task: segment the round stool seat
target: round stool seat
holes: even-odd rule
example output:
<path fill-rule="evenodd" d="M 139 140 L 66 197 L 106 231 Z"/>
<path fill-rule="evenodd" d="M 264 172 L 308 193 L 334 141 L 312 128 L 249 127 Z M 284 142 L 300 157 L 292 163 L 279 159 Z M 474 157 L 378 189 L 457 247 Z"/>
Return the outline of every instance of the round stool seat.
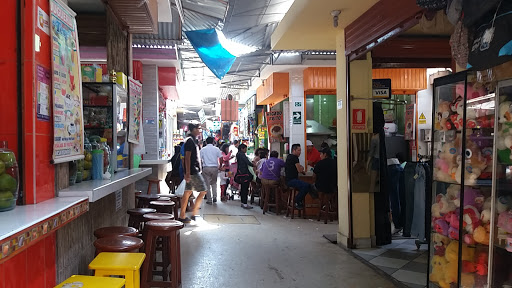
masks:
<path fill-rule="evenodd" d="M 159 220 L 174 220 L 174 216 L 172 214 L 164 213 L 148 213 L 143 216 L 146 221 Z"/>
<path fill-rule="evenodd" d="M 116 226 L 113 226 L 109 227 L 105 227 L 99 228 L 94 231 L 94 235 L 97 239 L 102 238 L 114 236 L 137 236 L 138 234 L 138 230 L 132 227 Z"/>
<path fill-rule="evenodd" d="M 94 241 L 94 245 L 98 252 L 128 252 L 140 249 L 143 245 L 144 242 L 140 239 L 135 237 L 125 236 L 119 236 L 117 237 L 111 237 L 101 238 Z"/>
<path fill-rule="evenodd" d="M 165 231 L 173 231 L 181 229 L 185 226 L 182 222 L 174 220 L 154 220 L 146 222 L 145 227 L 147 227 L 146 229 L 152 230 Z"/>
<path fill-rule="evenodd" d="M 165 197 L 159 196 L 161 197 L 157 200 L 160 201 L 169 201 L 172 199 L 169 197 Z"/>
<path fill-rule="evenodd" d="M 169 200 L 165 201 L 160 201 L 160 199 L 157 201 L 152 201 L 151 200 L 150 205 L 159 206 L 172 206 L 176 204 L 174 202 Z"/>
<path fill-rule="evenodd" d="M 167 197 L 172 199 L 173 198 L 179 198 L 177 195 L 173 194 L 155 194 L 158 196 L 163 197 Z"/>
<path fill-rule="evenodd" d="M 157 200 L 161 197 L 154 194 L 145 195 L 141 194 L 142 195 L 137 195 L 136 198 L 141 199 L 153 201 Z"/>
<path fill-rule="evenodd" d="M 150 213 L 155 213 L 156 211 L 155 209 L 149 208 L 135 208 L 127 210 L 127 213 L 130 215 L 137 216 L 141 216 Z"/>

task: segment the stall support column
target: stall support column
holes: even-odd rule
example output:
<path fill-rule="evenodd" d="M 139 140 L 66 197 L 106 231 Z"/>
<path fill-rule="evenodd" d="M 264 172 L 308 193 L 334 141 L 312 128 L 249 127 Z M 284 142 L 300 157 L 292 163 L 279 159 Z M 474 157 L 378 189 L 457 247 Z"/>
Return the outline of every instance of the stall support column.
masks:
<path fill-rule="evenodd" d="M 352 226 L 353 248 L 369 248 L 375 245 L 375 235 L 374 194 L 369 191 L 358 191 L 355 189 L 351 189 L 352 206 L 353 216 L 352 214 L 353 224 Z M 349 66 L 350 95 L 356 98 L 370 98 L 372 94 L 372 62 L 371 55 L 369 52 L 365 60 L 356 60 L 351 62 Z M 373 131 L 372 122 L 373 108 L 373 104 L 372 100 L 352 100 L 349 109 L 364 109 L 366 112 L 366 124 L 364 129 L 355 130 L 349 127 L 352 136 L 356 138 L 358 132 L 367 135 Z M 351 151 L 358 147 L 351 147 Z M 349 112 L 349 117 L 353 114 Z"/>
<path fill-rule="evenodd" d="M 290 81 L 289 107 L 290 111 L 289 115 L 289 119 L 285 119 L 285 121 L 290 121 L 290 131 L 289 150 L 293 144 L 301 144 L 302 153 L 299 158 L 301 165 L 306 166 L 305 158 L 306 148 L 305 144 L 306 142 L 305 128 L 306 122 L 304 110 L 305 103 L 304 102 L 304 94 L 303 71 L 299 70 L 297 71 L 293 71 L 289 73 Z M 286 151 L 286 155 L 290 153 L 290 151 Z"/>
<path fill-rule="evenodd" d="M 347 138 L 348 134 L 347 109 L 347 70 L 347 63 L 345 55 L 345 31 L 341 29 L 336 38 L 336 62 L 337 100 L 342 102 L 338 103 L 337 114 L 337 142 L 338 188 L 338 196 L 339 226 L 337 236 L 337 244 L 346 247 L 351 246 L 350 218 L 351 214 L 349 202 L 349 159 Z"/>

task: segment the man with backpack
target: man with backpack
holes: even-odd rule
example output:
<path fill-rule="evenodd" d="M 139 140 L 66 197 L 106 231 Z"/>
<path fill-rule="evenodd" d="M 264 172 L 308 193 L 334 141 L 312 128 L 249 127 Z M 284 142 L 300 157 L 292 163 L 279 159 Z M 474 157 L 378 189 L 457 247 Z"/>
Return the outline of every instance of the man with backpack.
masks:
<path fill-rule="evenodd" d="M 202 201 L 207 192 L 206 185 L 203 177 L 201 174 L 201 168 L 199 156 L 199 147 L 196 139 L 200 132 L 199 126 L 191 123 L 188 126 L 189 134 L 184 143 L 181 150 L 182 152 L 182 165 L 184 174 L 184 178 L 186 182 L 185 191 L 181 199 L 181 209 L 179 218 L 176 220 L 186 223 L 190 223 L 191 219 L 186 216 L 186 210 L 188 201 L 194 190 L 200 192 L 198 197 L 196 197 L 192 213 L 192 220 L 196 220 L 199 216 L 199 210 Z"/>

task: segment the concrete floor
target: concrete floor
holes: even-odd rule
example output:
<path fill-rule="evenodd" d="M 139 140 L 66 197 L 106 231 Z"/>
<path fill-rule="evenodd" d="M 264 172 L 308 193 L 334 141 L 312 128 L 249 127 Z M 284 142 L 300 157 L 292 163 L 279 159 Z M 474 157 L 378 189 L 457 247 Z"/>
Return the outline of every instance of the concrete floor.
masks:
<path fill-rule="evenodd" d="M 203 204 L 201 214 L 250 215 L 254 215 L 261 224 L 209 224 L 202 221 L 195 226 L 190 224 L 181 231 L 181 242 L 183 287 L 198 288 L 202 287 L 209 288 L 222 287 L 226 288 L 257 287 L 271 288 L 276 287 L 320 287 L 324 288 L 337 287 L 396 287 L 393 283 L 362 263 L 344 250 L 323 238 L 322 234 L 335 234 L 338 226 L 337 221 L 326 225 L 315 220 L 291 219 L 271 213 L 264 215 L 259 207 L 249 210 L 240 209 L 240 200 L 212 205 Z"/>

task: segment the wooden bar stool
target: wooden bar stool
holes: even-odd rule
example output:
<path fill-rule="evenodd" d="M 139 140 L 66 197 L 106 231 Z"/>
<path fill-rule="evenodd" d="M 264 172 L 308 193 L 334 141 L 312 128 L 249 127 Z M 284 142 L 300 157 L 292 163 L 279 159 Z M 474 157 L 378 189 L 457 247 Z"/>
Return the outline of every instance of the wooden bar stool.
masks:
<path fill-rule="evenodd" d="M 142 192 L 138 190 L 135 190 L 134 193 L 134 199 L 135 207 L 137 207 L 137 196 L 142 194 Z"/>
<path fill-rule="evenodd" d="M 337 218 L 338 213 L 337 204 L 337 194 L 336 192 L 332 193 L 324 193 L 320 192 L 319 194 L 320 200 L 320 209 L 318 215 L 318 220 L 316 221 L 320 221 L 323 216 L 324 220 L 324 224 L 327 224 L 328 220 L 332 222 L 335 218 Z"/>
<path fill-rule="evenodd" d="M 132 228 L 134 227 L 115 226 L 111 226 L 109 227 L 105 227 L 99 228 L 94 231 L 94 236 L 98 239 L 107 237 L 118 236 L 130 236 L 134 237 L 138 235 L 138 229 Z"/>
<path fill-rule="evenodd" d="M 97 255 L 93 261 L 89 265 L 89 269 L 94 270 L 95 276 L 105 277 L 114 276 L 125 276 L 125 288 L 140 288 L 140 268 L 142 265 L 146 256 L 144 253 L 112 253 L 104 252 Z M 85 287 L 95 287 L 97 286 L 83 286 Z M 110 279 L 120 279 L 118 278 L 107 278 Z"/>
<path fill-rule="evenodd" d="M 138 195 L 137 197 L 136 195 L 137 203 L 136 207 L 139 208 L 149 208 L 149 204 L 151 201 L 155 201 L 159 199 L 160 197 L 156 195 Z"/>
<path fill-rule="evenodd" d="M 110 237 L 100 238 L 94 241 L 94 245 L 96 249 L 96 254 L 104 252 L 136 252 L 143 246 L 144 242 L 140 239 L 135 237 L 127 236 L 118 236 L 114 237 Z"/>
<path fill-rule="evenodd" d="M 175 202 L 174 211 L 173 216 L 174 214 L 176 218 L 178 214 L 178 209 L 181 208 L 180 206 L 181 200 L 180 202 L 180 197 L 174 194 L 157 194 L 157 196 L 164 197 L 169 197 L 171 201 Z"/>
<path fill-rule="evenodd" d="M 290 192 L 289 192 L 287 204 L 287 210 L 286 217 L 289 217 L 290 213 L 291 215 L 291 219 L 294 219 L 294 215 L 296 210 L 298 211 L 298 216 L 300 217 L 302 216 L 305 220 L 305 206 L 304 209 L 296 209 L 295 204 L 295 200 L 294 202 L 295 197 L 299 192 L 299 190 L 295 188 L 291 187 L 289 187 Z"/>
<path fill-rule="evenodd" d="M 164 245 L 164 241 L 168 241 L 167 237 L 158 237 L 155 243 L 155 251 L 158 251 L 162 253 L 162 260 L 168 259 L 168 245 Z M 170 214 L 166 213 L 151 213 L 144 215 L 144 222 L 156 220 L 174 220 L 174 216 Z M 169 265 L 169 261 L 164 261 L 160 262 L 156 261 L 155 260 L 153 268 L 160 267 L 166 267 Z M 158 274 L 164 278 L 164 282 L 166 280 L 168 275 L 166 274 L 164 269 L 158 272 L 153 272 L 153 274 Z"/>
<path fill-rule="evenodd" d="M 160 201 L 160 198 L 159 200 L 150 202 L 150 208 L 157 209 L 155 210 L 159 213 L 164 213 L 173 214 L 174 212 L 174 210 L 175 202 L 169 200 L 165 201 Z M 173 215 L 176 217 L 177 217 L 177 215 Z"/>
<path fill-rule="evenodd" d="M 144 222 L 155 220 L 174 220 L 175 218 L 172 214 L 166 213 L 148 213 L 143 216 L 144 220 Z"/>
<path fill-rule="evenodd" d="M 263 184 L 262 187 L 264 198 L 263 214 L 264 214 L 268 211 L 269 207 L 275 207 L 276 211 L 276 215 L 280 215 L 280 211 L 281 191 L 281 189 L 280 185 L 276 184 L 272 185 L 267 185 Z M 272 204 L 271 201 L 272 195 L 274 199 L 274 201 Z"/>
<path fill-rule="evenodd" d="M 262 186 L 260 190 L 260 195 L 258 205 L 262 210 L 264 206 L 265 192 L 266 192 L 264 188 L 263 187 L 263 183 Z"/>
<path fill-rule="evenodd" d="M 143 229 L 142 225 L 144 221 L 143 216 L 146 214 L 151 213 L 155 213 L 156 211 L 155 209 L 149 208 L 135 208 L 127 210 L 127 214 L 129 214 L 129 217 L 128 226 L 139 230 L 140 232 Z"/>
<path fill-rule="evenodd" d="M 160 184 L 161 180 L 159 179 L 152 178 L 148 178 L 147 180 L 148 182 L 148 186 L 147 195 L 150 195 L 151 193 L 151 188 L 153 184 L 156 184 L 157 186 L 157 193 L 155 194 L 160 194 Z"/>
<path fill-rule="evenodd" d="M 254 198 L 257 197 L 259 198 L 259 203 L 263 202 L 262 201 L 262 184 L 255 182 L 250 182 L 250 187 L 249 185 L 250 191 L 250 197 L 251 195 L 250 202 L 251 206 L 254 202 Z"/>
<path fill-rule="evenodd" d="M 63 282 L 53 288 L 74 287 L 85 287 L 106 288 L 120 288 L 124 287 L 125 283 L 125 279 L 119 278 L 96 277 L 94 276 L 73 275 L 67 279 Z"/>
<path fill-rule="evenodd" d="M 184 224 L 181 222 L 173 220 L 155 220 L 146 222 L 143 236 L 146 244 L 145 248 L 145 252 L 148 257 L 147 261 L 144 262 L 142 276 L 142 288 L 149 288 L 154 286 L 176 288 L 181 282 L 181 267 L 180 244 L 180 237 L 179 230 L 183 228 Z M 156 262 L 156 242 L 159 237 L 163 237 L 163 244 L 162 263 L 163 269 L 162 274 L 164 281 L 157 281 L 153 280 L 153 275 L 157 271 L 153 271 L 153 267 Z M 170 271 L 167 271 L 170 263 Z M 171 281 L 166 281 L 169 277 Z"/>

